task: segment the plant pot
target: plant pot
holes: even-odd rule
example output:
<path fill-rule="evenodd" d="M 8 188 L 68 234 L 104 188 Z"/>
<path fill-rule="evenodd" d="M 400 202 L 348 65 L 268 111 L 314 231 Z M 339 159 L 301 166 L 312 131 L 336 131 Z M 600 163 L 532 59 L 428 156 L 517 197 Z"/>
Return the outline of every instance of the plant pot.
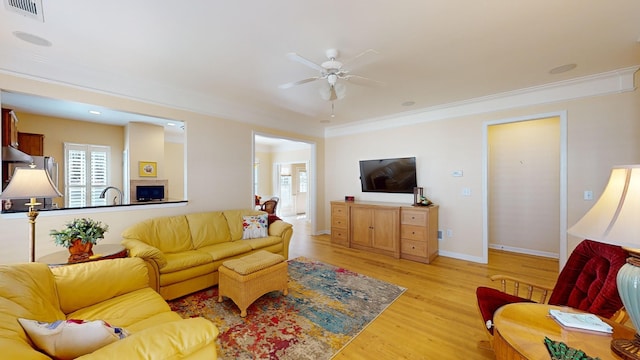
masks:
<path fill-rule="evenodd" d="M 89 242 L 84 244 L 81 239 L 76 239 L 68 249 L 70 254 L 68 262 L 76 262 L 87 261 L 93 254 L 92 248 L 94 243 Z"/>

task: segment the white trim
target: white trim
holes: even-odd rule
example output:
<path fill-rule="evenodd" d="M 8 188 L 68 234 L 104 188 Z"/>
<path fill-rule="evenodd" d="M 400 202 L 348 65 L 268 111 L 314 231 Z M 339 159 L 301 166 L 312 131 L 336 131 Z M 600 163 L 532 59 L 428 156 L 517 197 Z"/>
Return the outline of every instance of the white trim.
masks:
<path fill-rule="evenodd" d="M 560 254 L 550 252 L 538 251 L 534 250 L 508 246 L 497 244 L 499 245 L 490 245 L 490 249 L 500 250 L 517 253 L 530 255 L 543 257 L 547 258 L 558 259 Z"/>
<path fill-rule="evenodd" d="M 468 254 L 439 250 L 438 255 L 439 256 L 447 257 L 456 259 L 461 260 L 463 260 L 478 263 L 483 263 L 482 258 L 473 256 L 469 256 Z"/>
<path fill-rule="evenodd" d="M 488 121 L 483 124 L 482 135 L 482 184 L 483 192 L 482 196 L 483 208 L 483 251 L 481 263 L 488 264 L 488 250 L 489 246 L 488 237 L 488 175 L 488 127 L 494 125 L 556 117 L 560 118 L 560 165 L 559 174 L 560 178 L 559 191 L 560 200 L 559 209 L 560 214 L 559 225 L 560 229 L 559 260 L 559 268 L 562 269 L 567 259 L 567 198 L 568 194 L 567 189 L 568 184 L 567 177 L 567 139 L 568 135 L 567 128 L 568 119 L 567 110 L 563 111 L 537 114 L 511 118 Z"/>
<path fill-rule="evenodd" d="M 426 122 L 479 114 L 514 108 L 564 101 L 593 96 L 599 96 L 635 90 L 634 81 L 634 73 L 640 69 L 640 65 L 593 75 L 532 87 L 436 106 L 415 111 L 396 114 L 390 116 L 366 120 L 325 128 L 325 138 L 400 127 Z"/>

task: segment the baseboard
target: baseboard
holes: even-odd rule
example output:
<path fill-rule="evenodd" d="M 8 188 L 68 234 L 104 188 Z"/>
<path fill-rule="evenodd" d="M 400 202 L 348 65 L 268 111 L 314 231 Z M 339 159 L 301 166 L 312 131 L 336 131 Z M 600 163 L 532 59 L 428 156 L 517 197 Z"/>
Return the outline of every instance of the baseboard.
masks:
<path fill-rule="evenodd" d="M 491 249 L 507 251 L 517 253 L 536 256 L 544 257 L 548 258 L 559 259 L 559 254 L 557 253 L 547 252 L 534 250 L 509 246 L 498 244 L 490 244 L 489 247 Z"/>

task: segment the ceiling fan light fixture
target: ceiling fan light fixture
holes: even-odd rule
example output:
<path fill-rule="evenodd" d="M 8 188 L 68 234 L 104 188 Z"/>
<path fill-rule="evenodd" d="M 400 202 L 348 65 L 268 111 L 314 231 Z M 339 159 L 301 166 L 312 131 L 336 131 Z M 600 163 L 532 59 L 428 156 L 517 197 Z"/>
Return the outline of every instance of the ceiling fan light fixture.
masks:
<path fill-rule="evenodd" d="M 337 98 L 337 100 L 340 100 L 344 98 L 346 94 L 346 86 L 340 83 L 336 83 L 333 87 L 335 90 L 335 94 Z M 331 100 L 331 86 L 323 86 L 319 88 L 319 92 L 322 99 L 326 101 Z"/>

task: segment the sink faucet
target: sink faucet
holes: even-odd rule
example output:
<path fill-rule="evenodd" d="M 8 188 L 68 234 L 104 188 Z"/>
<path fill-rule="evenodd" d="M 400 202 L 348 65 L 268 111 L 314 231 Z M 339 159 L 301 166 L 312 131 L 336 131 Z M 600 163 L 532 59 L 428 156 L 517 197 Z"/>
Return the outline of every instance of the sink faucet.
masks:
<path fill-rule="evenodd" d="M 117 191 L 119 195 L 120 199 L 120 203 L 122 206 L 123 198 L 123 193 L 119 188 L 112 186 L 108 186 L 102 191 L 99 197 L 99 198 L 103 199 L 104 198 L 106 193 L 109 189 L 113 189 Z M 114 197 L 113 201 L 113 205 L 117 205 L 116 198 L 118 197 Z"/>

